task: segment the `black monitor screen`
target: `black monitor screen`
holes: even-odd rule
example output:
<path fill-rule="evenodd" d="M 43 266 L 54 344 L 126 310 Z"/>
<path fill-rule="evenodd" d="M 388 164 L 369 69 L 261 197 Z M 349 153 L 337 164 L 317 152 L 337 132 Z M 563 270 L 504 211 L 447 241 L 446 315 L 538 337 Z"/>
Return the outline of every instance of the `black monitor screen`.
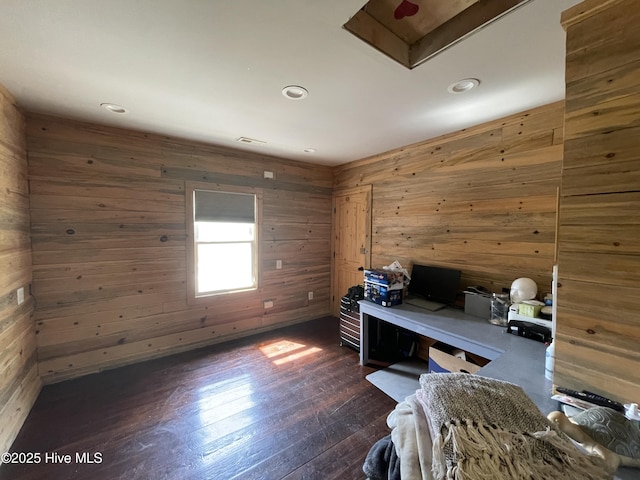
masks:
<path fill-rule="evenodd" d="M 459 270 L 430 266 L 419 265 L 415 264 L 412 269 L 411 279 L 408 288 L 409 293 L 416 296 L 421 296 L 433 301 L 441 303 L 450 304 L 455 303 L 457 293 L 460 285 L 461 271 Z"/>

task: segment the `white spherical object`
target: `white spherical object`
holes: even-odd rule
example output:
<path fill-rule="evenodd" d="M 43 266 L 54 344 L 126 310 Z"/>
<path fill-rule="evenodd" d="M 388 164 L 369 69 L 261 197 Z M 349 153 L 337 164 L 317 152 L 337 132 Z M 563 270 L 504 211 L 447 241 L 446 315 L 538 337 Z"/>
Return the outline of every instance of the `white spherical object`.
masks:
<path fill-rule="evenodd" d="M 537 294 L 537 285 L 532 279 L 528 278 L 519 278 L 514 280 L 511 286 L 510 292 L 511 302 L 514 303 L 519 303 L 526 300 L 530 300 L 535 298 Z"/>

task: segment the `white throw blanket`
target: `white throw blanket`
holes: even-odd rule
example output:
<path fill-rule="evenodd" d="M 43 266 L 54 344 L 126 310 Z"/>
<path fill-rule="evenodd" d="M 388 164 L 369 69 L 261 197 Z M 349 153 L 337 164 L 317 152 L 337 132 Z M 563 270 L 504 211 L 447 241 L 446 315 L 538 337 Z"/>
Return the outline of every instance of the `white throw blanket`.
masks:
<path fill-rule="evenodd" d="M 434 480 L 431 471 L 432 443 L 428 424 L 421 405 L 416 400 L 415 395 L 411 395 L 397 405 L 387 418 L 387 424 L 392 429 L 391 437 L 400 461 L 400 472 L 402 480 Z"/>

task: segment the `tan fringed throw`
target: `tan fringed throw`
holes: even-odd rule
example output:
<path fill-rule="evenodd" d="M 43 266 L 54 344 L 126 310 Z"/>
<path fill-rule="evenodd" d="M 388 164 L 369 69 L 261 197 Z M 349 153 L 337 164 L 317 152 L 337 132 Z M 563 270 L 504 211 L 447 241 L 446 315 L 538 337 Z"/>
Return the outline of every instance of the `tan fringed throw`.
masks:
<path fill-rule="evenodd" d="M 584 454 L 563 434 L 555 430 L 520 387 L 513 384 L 475 375 L 456 373 L 449 374 L 439 373 L 435 374 L 423 374 L 420 378 L 421 389 L 416 392 L 416 396 L 422 404 L 430 425 L 433 442 L 433 472 L 435 480 L 511 480 L 515 479 L 538 480 L 599 480 L 613 478 L 600 467 L 597 460 Z"/>

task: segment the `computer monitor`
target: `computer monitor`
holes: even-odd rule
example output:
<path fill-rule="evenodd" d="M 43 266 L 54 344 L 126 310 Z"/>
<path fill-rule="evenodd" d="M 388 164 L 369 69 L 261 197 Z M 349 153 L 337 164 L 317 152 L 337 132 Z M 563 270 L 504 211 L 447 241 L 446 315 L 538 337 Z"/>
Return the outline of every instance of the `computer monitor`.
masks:
<path fill-rule="evenodd" d="M 428 300 L 445 304 L 451 304 L 455 303 L 460 284 L 461 272 L 460 270 L 439 267 L 414 264 L 412 269 L 411 278 L 408 288 L 409 295 L 426 298 Z"/>

